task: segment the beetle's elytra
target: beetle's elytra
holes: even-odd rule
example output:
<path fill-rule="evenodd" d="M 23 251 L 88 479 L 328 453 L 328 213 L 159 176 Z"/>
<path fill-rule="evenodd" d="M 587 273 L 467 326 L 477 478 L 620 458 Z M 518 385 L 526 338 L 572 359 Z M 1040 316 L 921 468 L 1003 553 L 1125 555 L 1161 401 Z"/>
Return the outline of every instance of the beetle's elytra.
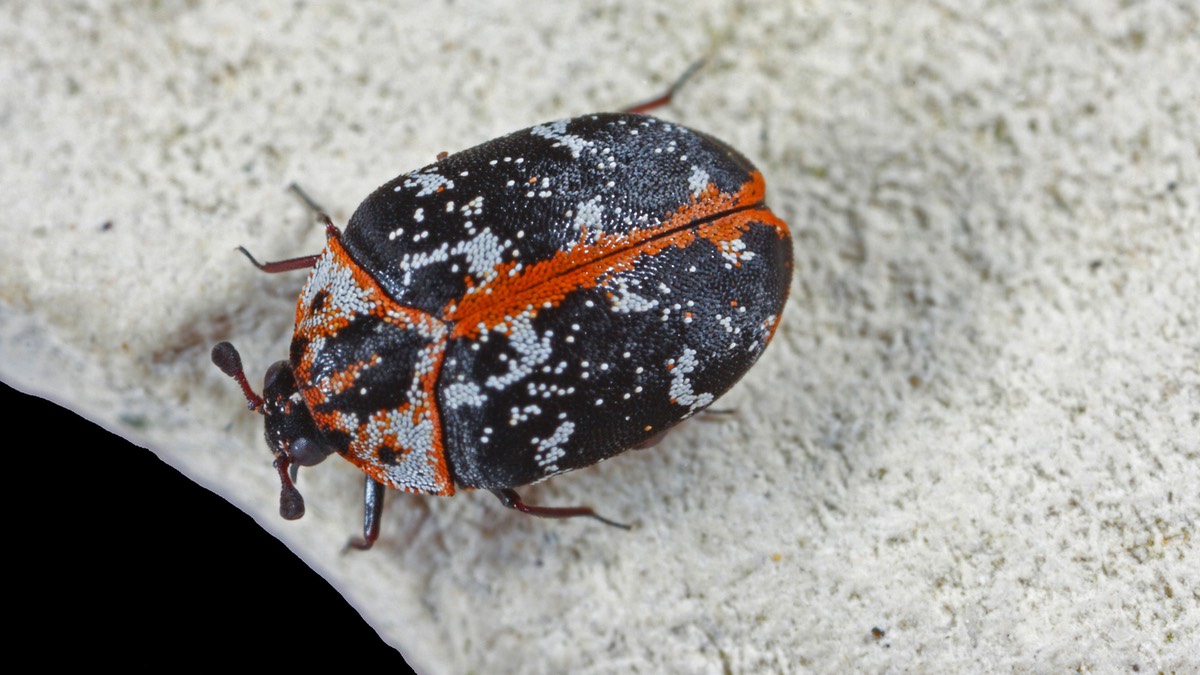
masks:
<path fill-rule="evenodd" d="M 367 515 L 362 549 L 376 538 L 384 486 L 412 492 L 451 496 L 458 487 L 493 490 L 507 506 L 547 517 L 594 515 L 587 507 L 563 509 L 525 505 L 512 488 L 600 461 L 646 442 L 709 405 L 741 378 L 763 351 L 777 327 L 788 292 L 793 257 L 788 227 L 766 207 L 764 179 L 748 160 L 721 140 L 647 115 L 608 112 L 537 125 L 463 151 L 386 183 L 360 204 L 343 233 L 328 224 L 327 247 L 317 256 L 259 266 L 268 271 L 313 267 L 298 303 L 290 357 L 268 369 L 262 400 L 245 383 L 237 353 L 227 342 L 213 349 L 214 362 L 240 381 L 253 408 L 264 413 L 267 442 L 284 485 L 281 512 L 299 518 L 304 508 L 288 473 L 337 452 L 367 475 Z"/>

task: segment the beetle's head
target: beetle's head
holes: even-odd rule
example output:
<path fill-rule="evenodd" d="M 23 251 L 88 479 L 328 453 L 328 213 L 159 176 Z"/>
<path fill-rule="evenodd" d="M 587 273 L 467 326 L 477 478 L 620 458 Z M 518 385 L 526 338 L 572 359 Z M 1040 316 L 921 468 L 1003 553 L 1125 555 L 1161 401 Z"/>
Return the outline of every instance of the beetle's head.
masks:
<path fill-rule="evenodd" d="M 231 343 L 222 342 L 214 346 L 211 356 L 214 363 L 227 375 L 239 383 L 251 409 L 265 415 L 265 438 L 275 457 L 273 464 L 281 479 L 280 513 L 283 518 L 291 520 L 303 517 L 305 509 L 303 499 L 294 483 L 298 466 L 314 466 L 323 460 L 332 452 L 320 442 L 320 436 L 311 414 L 298 389 L 292 369 L 286 361 L 275 362 L 266 372 L 262 398 L 254 392 L 245 377 L 240 356 Z"/>

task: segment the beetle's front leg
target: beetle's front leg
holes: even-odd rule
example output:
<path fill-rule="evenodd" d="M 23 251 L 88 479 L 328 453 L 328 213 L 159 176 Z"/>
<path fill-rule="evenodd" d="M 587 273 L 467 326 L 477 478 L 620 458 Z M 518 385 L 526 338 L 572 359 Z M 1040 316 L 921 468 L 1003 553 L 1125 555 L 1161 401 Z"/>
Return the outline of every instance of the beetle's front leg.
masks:
<path fill-rule="evenodd" d="M 364 513 L 363 536 L 359 538 L 353 538 L 348 542 L 347 547 L 362 550 L 369 550 L 378 538 L 379 534 L 386 486 L 369 476 L 365 476 L 364 495 Z"/>

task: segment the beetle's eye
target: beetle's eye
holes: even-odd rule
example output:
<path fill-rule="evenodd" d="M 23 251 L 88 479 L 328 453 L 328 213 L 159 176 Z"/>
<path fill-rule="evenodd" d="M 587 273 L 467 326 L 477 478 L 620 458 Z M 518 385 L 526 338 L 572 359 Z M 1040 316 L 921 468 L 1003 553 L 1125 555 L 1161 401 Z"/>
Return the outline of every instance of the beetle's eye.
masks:
<path fill-rule="evenodd" d="M 297 439 L 291 443 L 290 448 L 293 464 L 301 466 L 313 466 L 318 464 L 331 454 L 317 443 L 303 437 Z"/>
<path fill-rule="evenodd" d="M 276 395 L 282 393 L 281 398 L 285 398 L 296 390 L 295 379 L 287 361 L 279 361 L 269 367 L 264 377 L 264 397 L 269 399 Z"/>

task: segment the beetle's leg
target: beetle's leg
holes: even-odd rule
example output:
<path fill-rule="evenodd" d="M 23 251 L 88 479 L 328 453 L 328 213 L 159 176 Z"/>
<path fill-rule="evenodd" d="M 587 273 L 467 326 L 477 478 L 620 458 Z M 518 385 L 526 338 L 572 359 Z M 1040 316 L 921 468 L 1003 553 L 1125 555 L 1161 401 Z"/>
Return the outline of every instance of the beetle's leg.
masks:
<path fill-rule="evenodd" d="M 296 183 L 291 182 L 287 189 L 292 192 L 304 203 L 307 208 L 315 214 L 323 214 L 327 212 L 318 204 Z"/>
<path fill-rule="evenodd" d="M 264 263 L 258 261 L 245 247 L 239 246 L 238 250 L 242 253 L 261 271 L 268 273 L 276 273 L 309 268 L 313 267 L 320 258 L 320 254 Z M 340 238 L 340 232 L 332 223 L 331 219 L 323 213 L 317 213 L 318 219 L 323 221 L 328 238 Z"/>
<path fill-rule="evenodd" d="M 666 429 L 658 432 L 641 442 L 631 447 L 631 449 L 638 450 L 650 448 L 660 443 L 670 431 L 670 429 Z"/>
<path fill-rule="evenodd" d="M 645 113 L 651 110 L 667 105 L 671 100 L 674 95 L 697 70 L 704 65 L 705 59 L 702 58 L 691 64 L 677 80 L 669 87 L 665 93 L 655 98 L 636 105 L 630 106 L 620 111 L 627 113 Z"/>
<path fill-rule="evenodd" d="M 314 266 L 319 258 L 320 254 L 264 263 L 259 261 L 244 247 L 239 246 L 238 250 L 248 258 L 253 265 L 261 271 L 269 273 L 276 273 L 310 268 Z M 288 185 L 288 189 L 297 195 L 306 206 L 315 213 L 318 219 L 322 221 L 326 228 L 327 236 L 336 237 L 340 234 L 329 218 L 315 201 L 294 182 Z"/>
<path fill-rule="evenodd" d="M 386 487 L 381 483 L 366 475 L 364 489 L 364 514 L 363 537 L 351 539 L 348 543 L 347 547 L 361 550 L 367 550 L 371 548 L 379 536 Z"/>
<path fill-rule="evenodd" d="M 258 261 L 245 247 L 239 246 L 238 250 L 246 256 L 250 261 L 256 267 L 261 271 L 268 273 L 275 273 L 310 268 L 314 266 L 320 255 L 314 255 L 278 261 L 263 263 Z"/>
<path fill-rule="evenodd" d="M 670 433 L 671 429 L 667 429 L 658 432 L 646 439 L 630 447 L 631 450 L 641 450 L 650 448 L 655 446 L 662 442 L 665 437 Z M 698 413 L 701 419 L 713 420 L 709 415 L 720 417 L 732 415 L 736 412 L 734 409 L 722 409 L 706 408 Z"/>
<path fill-rule="evenodd" d="M 598 515 L 589 507 L 549 507 L 530 505 L 523 502 L 517 492 L 512 489 L 496 489 L 491 490 L 501 501 L 504 506 L 531 515 L 548 518 L 590 517 L 611 526 L 627 530 L 631 529 L 629 525 L 616 522 Z"/>

